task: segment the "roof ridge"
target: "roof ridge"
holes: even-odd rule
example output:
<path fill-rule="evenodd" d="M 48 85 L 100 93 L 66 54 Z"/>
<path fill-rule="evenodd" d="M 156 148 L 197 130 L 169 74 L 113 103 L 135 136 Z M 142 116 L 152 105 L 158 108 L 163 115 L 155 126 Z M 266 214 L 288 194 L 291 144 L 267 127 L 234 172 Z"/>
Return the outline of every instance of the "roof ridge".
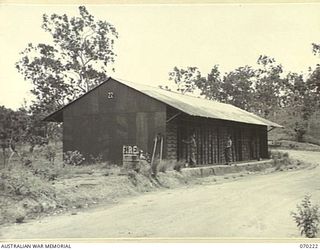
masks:
<path fill-rule="evenodd" d="M 149 85 L 136 82 L 129 81 L 124 79 L 112 77 L 112 79 L 119 81 L 126 85 L 126 82 L 133 84 L 137 84 L 142 86 L 146 86 L 148 88 L 153 88 L 159 90 L 161 90 L 176 94 L 183 96 L 191 97 L 193 98 L 205 100 L 219 103 L 229 105 L 233 105 L 231 104 L 226 103 L 216 100 L 208 99 L 204 97 L 201 95 L 197 96 L 188 94 L 184 94 L 177 91 L 171 90 L 167 90 L 158 86 Z"/>

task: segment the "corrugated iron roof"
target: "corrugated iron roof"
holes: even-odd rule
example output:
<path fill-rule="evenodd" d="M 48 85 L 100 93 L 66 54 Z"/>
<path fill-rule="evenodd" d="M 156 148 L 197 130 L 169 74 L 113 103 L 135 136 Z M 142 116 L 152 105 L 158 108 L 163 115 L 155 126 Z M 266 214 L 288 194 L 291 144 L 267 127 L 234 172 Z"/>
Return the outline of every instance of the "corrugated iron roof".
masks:
<path fill-rule="evenodd" d="M 149 96 L 175 108 L 179 110 L 192 116 L 196 116 L 210 118 L 233 121 L 244 123 L 261 125 L 265 125 L 271 127 L 283 127 L 283 126 L 260 117 L 256 115 L 229 104 L 222 103 L 217 101 L 208 100 L 201 97 L 197 97 L 189 95 L 166 90 L 148 85 L 140 84 L 135 83 L 119 79 L 114 78 L 115 80 L 141 92 Z"/>
<path fill-rule="evenodd" d="M 269 126 L 270 127 L 284 127 L 261 117 L 236 107 L 232 105 L 206 99 L 189 95 L 166 90 L 156 87 L 148 85 L 135 83 L 120 79 L 112 78 L 118 82 L 136 90 L 144 94 L 168 105 L 192 116 L 218 119 L 238 122 L 252 124 Z M 61 113 L 64 107 L 43 119 L 49 121 L 58 121 L 63 118 Z M 80 98 L 79 98 L 65 106 L 65 107 L 75 102 Z M 101 84 L 107 83 L 111 78 Z"/>

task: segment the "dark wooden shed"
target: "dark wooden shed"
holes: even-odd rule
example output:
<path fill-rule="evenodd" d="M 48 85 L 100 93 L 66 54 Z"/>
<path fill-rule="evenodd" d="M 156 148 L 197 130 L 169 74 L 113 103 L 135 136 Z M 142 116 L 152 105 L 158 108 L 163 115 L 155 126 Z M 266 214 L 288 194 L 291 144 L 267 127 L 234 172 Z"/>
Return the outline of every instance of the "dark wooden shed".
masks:
<path fill-rule="evenodd" d="M 120 164 L 122 160 L 122 145 L 136 145 L 145 152 L 152 154 L 155 136 L 160 133 L 163 137 L 163 155 L 164 159 L 183 160 L 188 159 L 190 153 L 186 144 L 182 142 L 192 131 L 196 133 L 197 151 L 197 164 L 216 164 L 225 162 L 223 151 L 226 143 L 227 137 L 231 136 L 233 141 L 232 154 L 233 161 L 243 161 L 259 159 L 268 157 L 267 133 L 269 127 L 282 127 L 277 124 L 231 105 L 203 99 L 158 88 L 110 78 L 87 93 L 45 118 L 45 121 L 63 122 L 63 151 L 69 151 L 78 150 L 86 156 L 102 154 L 104 160 Z"/>

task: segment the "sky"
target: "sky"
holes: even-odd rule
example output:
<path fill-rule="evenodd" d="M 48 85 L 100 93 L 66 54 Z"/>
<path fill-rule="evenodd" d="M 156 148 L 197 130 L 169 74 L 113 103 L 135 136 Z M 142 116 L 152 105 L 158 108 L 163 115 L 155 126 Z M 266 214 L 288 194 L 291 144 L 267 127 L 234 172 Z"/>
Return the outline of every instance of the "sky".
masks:
<path fill-rule="evenodd" d="M 134 82 L 153 85 L 164 85 L 168 83 L 168 73 L 176 66 L 180 67 L 197 66 L 205 76 L 215 64 L 219 64 L 221 72 L 226 72 L 245 65 L 255 66 L 259 55 L 267 55 L 275 58 L 277 62 L 281 63 L 286 71 L 307 73 L 308 67 L 313 67 L 320 62 L 320 58 L 312 54 L 312 43 L 320 43 L 320 4 L 212 4 L 200 5 L 196 4 L 156 5 L 136 4 L 86 5 L 89 12 L 97 19 L 108 21 L 115 26 L 119 34 L 119 38 L 116 42 L 116 49 L 117 57 L 114 65 L 115 71 L 110 76 Z M 25 98 L 29 102 L 32 98 L 30 91 L 32 83 L 25 81 L 15 68 L 15 64 L 20 58 L 19 53 L 30 43 L 51 43 L 50 35 L 41 29 L 42 14 L 66 14 L 70 16 L 78 15 L 78 5 L 39 5 L 23 4 L 17 5 L 0 3 L 0 105 L 4 105 L 9 108 L 16 109 L 22 105 Z"/>

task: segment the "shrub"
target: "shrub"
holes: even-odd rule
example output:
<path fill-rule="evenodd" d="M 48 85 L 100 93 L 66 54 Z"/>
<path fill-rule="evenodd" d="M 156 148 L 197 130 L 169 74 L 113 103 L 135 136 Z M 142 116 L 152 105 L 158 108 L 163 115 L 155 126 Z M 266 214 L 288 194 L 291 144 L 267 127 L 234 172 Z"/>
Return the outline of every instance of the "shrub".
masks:
<path fill-rule="evenodd" d="M 180 161 L 176 162 L 176 163 L 174 167 L 174 170 L 180 172 L 183 167 L 185 166 L 185 162 L 183 161 Z"/>
<path fill-rule="evenodd" d="M 185 164 L 186 163 L 182 161 L 170 160 L 162 160 L 161 162 L 157 161 L 154 165 L 154 173 L 156 176 L 156 173 L 161 172 L 166 173 L 167 171 L 171 171 L 175 170 L 177 171 L 181 171 L 181 170 Z"/>
<path fill-rule="evenodd" d="M 56 158 L 56 153 L 53 147 L 49 146 L 46 146 L 44 150 L 44 157 L 52 164 L 54 164 L 55 156 Z"/>
<path fill-rule="evenodd" d="M 136 186 L 137 186 L 138 183 L 137 176 L 138 175 L 136 171 L 132 170 L 129 170 L 127 174 L 129 179 L 135 187 Z"/>
<path fill-rule="evenodd" d="M 101 153 L 97 155 L 96 156 L 92 155 L 89 156 L 90 162 L 90 163 L 94 164 L 98 164 L 102 163 L 103 159 L 103 155 Z"/>
<path fill-rule="evenodd" d="M 18 215 L 16 218 L 16 223 L 23 223 L 24 219 L 25 219 L 25 215 Z"/>
<path fill-rule="evenodd" d="M 76 150 L 77 151 L 68 151 L 63 154 L 63 159 L 66 164 L 68 164 L 76 166 L 81 165 L 85 160 L 85 158 L 80 152 Z"/>
<path fill-rule="evenodd" d="M 14 168 L 13 170 L 9 170 L 1 172 L 0 181 L 1 185 L 3 188 L 5 193 L 9 195 L 24 197 L 28 197 L 35 198 L 39 197 L 43 195 L 50 197 L 54 196 L 54 191 L 52 187 L 44 180 L 34 175 L 31 170 L 27 169 Z"/>
<path fill-rule="evenodd" d="M 165 173 L 165 172 L 173 170 L 176 163 L 176 161 L 172 160 L 162 160 L 162 161 L 157 163 L 156 168 L 157 168 L 157 172 L 161 172 Z"/>
<path fill-rule="evenodd" d="M 22 166 L 31 168 L 33 164 L 32 165 L 32 160 L 29 158 L 27 153 L 25 152 L 21 152 L 20 157 L 20 161 L 22 165 Z"/>
<path fill-rule="evenodd" d="M 32 164 L 32 160 L 28 158 L 24 158 L 23 160 L 22 158 L 22 164 L 23 166 L 31 168 L 33 165 Z"/>
<path fill-rule="evenodd" d="M 150 163 L 146 160 L 140 160 L 139 163 L 139 170 L 138 172 L 143 175 L 149 178 L 152 176 L 152 169 Z"/>
<path fill-rule="evenodd" d="M 287 152 L 273 151 L 271 153 L 271 157 L 269 158 L 273 159 L 273 165 L 277 167 L 277 169 L 280 169 L 281 165 L 287 165 L 293 162 L 291 160 L 288 153 Z"/>
<path fill-rule="evenodd" d="M 10 170 L 8 169 L 2 169 L 0 176 L 0 224 L 7 222 L 23 223 L 25 219 L 37 217 L 39 213 L 55 209 L 57 203 L 55 202 L 57 193 L 55 188 L 45 179 L 40 176 L 35 176 L 33 173 L 33 169 L 28 168 L 17 165 Z M 44 203 L 50 204 L 50 206 L 43 207 Z"/>
<path fill-rule="evenodd" d="M 316 205 L 312 205 L 311 202 L 311 196 L 309 195 L 305 195 L 304 199 L 302 201 L 301 205 L 297 205 L 297 213 L 293 212 L 290 214 L 293 216 L 295 223 L 296 221 L 297 226 L 300 231 L 301 235 L 305 235 L 308 238 L 312 238 L 316 237 L 318 231 L 319 219 L 320 221 L 319 207 Z"/>
<path fill-rule="evenodd" d="M 293 149 L 297 146 L 294 144 L 290 143 L 289 146 L 290 149 Z"/>

